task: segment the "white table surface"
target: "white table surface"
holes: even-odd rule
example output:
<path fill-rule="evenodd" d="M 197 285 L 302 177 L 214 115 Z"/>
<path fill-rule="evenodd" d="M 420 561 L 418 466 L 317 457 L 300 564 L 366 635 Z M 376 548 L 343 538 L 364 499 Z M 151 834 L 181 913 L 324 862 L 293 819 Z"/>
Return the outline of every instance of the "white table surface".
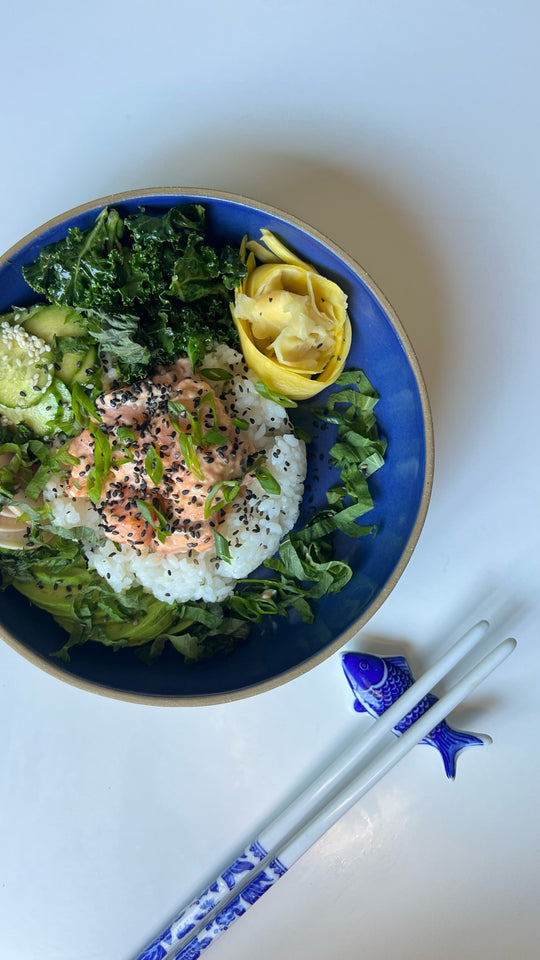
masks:
<path fill-rule="evenodd" d="M 6 6 L 2 17 L 0 195 L 0 249 L 5 249 L 40 223 L 75 205 L 118 190 L 159 185 L 210 186 L 244 194 L 299 215 L 334 239 L 366 268 L 396 308 L 418 353 L 432 403 L 436 441 L 436 475 L 430 511 L 416 551 L 395 591 L 361 634 L 364 649 L 387 640 L 408 652 L 415 671 L 427 666 L 453 637 L 480 617 L 491 618 L 496 635 L 516 635 L 519 649 L 453 717 L 456 725 L 492 734 L 494 745 L 460 757 L 456 782 L 447 782 L 438 754 L 420 746 L 335 826 L 288 874 L 208 951 L 209 960 L 372 956 L 448 960 L 532 960 L 540 954 L 539 604 L 540 544 L 539 138 L 538 134 L 540 9 L 535 0 L 424 2 L 205 0 L 95 0 L 91 5 L 51 0 Z M 0 643 L 0 960 L 130 960 L 254 833 L 365 720 L 354 713 L 337 655 L 301 678 L 258 697 L 221 706 L 174 710 L 119 703 L 63 685 Z"/>

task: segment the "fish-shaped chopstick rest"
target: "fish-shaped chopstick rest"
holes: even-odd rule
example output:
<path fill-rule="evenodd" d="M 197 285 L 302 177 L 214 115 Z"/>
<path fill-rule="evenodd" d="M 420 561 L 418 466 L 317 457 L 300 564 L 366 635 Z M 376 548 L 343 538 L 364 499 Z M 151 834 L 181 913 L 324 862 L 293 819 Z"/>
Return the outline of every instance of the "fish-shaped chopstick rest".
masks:
<path fill-rule="evenodd" d="M 380 717 L 415 681 L 408 663 L 404 657 L 379 657 L 369 654 L 348 652 L 342 655 L 342 667 L 355 697 L 354 709 L 359 712 L 366 712 L 374 717 Z M 456 758 L 459 752 L 467 747 L 491 743 L 491 738 L 485 735 L 478 735 L 452 729 L 444 719 L 420 742 L 434 747 L 441 753 L 447 777 L 451 779 L 455 778 Z M 397 737 L 406 730 L 439 699 L 432 694 L 427 694 L 392 730 Z"/>

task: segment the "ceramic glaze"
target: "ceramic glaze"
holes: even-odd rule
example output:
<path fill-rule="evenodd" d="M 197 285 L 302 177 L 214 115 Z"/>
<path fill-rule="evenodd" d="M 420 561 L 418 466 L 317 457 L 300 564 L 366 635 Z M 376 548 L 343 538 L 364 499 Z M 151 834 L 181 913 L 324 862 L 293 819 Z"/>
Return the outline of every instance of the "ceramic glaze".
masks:
<path fill-rule="evenodd" d="M 268 854 L 259 841 L 255 841 L 201 895 L 182 911 L 169 927 L 152 942 L 136 960 L 162 960 L 169 957 L 179 960 L 194 960 L 222 933 L 272 886 L 286 871 L 286 867 L 278 860 L 274 860 L 260 873 L 256 869 Z M 228 905 L 219 911 L 219 903 L 225 898 L 227 893 L 245 880 L 247 873 L 254 877 Z M 189 938 L 186 946 L 174 949 L 207 918 L 208 922 L 198 934 Z"/>
<path fill-rule="evenodd" d="M 287 246 L 345 289 L 354 335 L 346 367 L 363 369 L 381 397 L 375 409 L 381 435 L 389 442 L 384 466 L 369 480 L 375 507 L 361 519 L 363 524 L 377 526 L 377 535 L 353 539 L 337 532 L 335 539 L 335 556 L 352 566 L 352 578 L 341 593 L 318 600 L 315 623 L 306 625 L 294 613 L 288 620 L 269 618 L 253 626 L 250 637 L 229 655 L 187 666 L 170 645 L 150 670 L 131 649 L 118 653 L 92 642 L 72 649 L 70 662 L 64 665 L 49 656 L 65 643 L 65 634 L 52 619 L 11 589 L 0 595 L 0 625 L 16 648 L 42 667 L 79 686 L 111 696 L 140 702 L 186 704 L 216 702 L 252 694 L 298 675 L 337 651 L 377 609 L 400 577 L 420 533 L 430 495 L 433 460 L 431 421 L 426 394 L 416 359 L 397 317 L 362 269 L 316 231 L 280 212 L 232 195 L 181 189 L 120 194 L 80 207 L 46 225 L 10 250 L 0 262 L 0 314 L 14 305 L 27 306 L 38 299 L 22 278 L 22 266 L 34 260 L 43 246 L 64 237 L 70 227 L 88 228 L 105 205 L 116 207 L 123 215 L 137 211 L 143 204 L 149 213 L 159 214 L 175 204 L 198 202 L 205 204 L 210 242 L 239 244 L 245 235 L 257 239 L 263 227 L 275 233 Z M 326 505 L 326 490 L 339 481 L 339 473 L 328 464 L 328 452 L 335 439 L 335 427 L 313 420 L 307 401 L 292 411 L 291 418 L 310 433 L 306 486 L 298 526 L 303 526 L 315 510 Z M 335 387 L 330 387 L 315 398 L 318 407 Z"/>
<path fill-rule="evenodd" d="M 357 712 L 366 712 L 375 717 L 379 717 L 415 682 L 407 660 L 403 656 L 381 658 L 370 654 L 349 652 L 342 655 L 342 667 L 355 697 L 354 708 Z M 492 742 L 489 737 L 452 729 L 444 719 L 419 742 L 435 747 L 441 753 L 447 777 L 452 780 L 455 776 L 457 755 L 466 747 L 485 744 Z M 427 694 L 392 730 L 397 737 L 402 734 L 439 699 L 432 694 Z"/>

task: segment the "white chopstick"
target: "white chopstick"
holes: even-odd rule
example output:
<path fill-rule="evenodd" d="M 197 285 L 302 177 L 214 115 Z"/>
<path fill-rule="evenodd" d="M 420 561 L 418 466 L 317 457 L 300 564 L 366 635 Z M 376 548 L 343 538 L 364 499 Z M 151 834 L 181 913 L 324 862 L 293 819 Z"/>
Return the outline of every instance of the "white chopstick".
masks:
<path fill-rule="evenodd" d="M 504 641 L 485 657 L 401 736 L 357 773 L 358 760 L 398 723 L 435 684 L 480 642 L 489 626 L 482 620 L 456 644 L 388 710 L 377 720 L 369 732 L 356 746 L 356 754 L 349 748 L 308 789 L 267 827 L 260 835 L 203 894 L 187 907 L 171 925 L 138 956 L 137 960 L 183 960 L 202 951 L 277 880 L 318 839 L 356 802 L 432 730 L 513 651 L 517 642 L 511 638 Z"/>
<path fill-rule="evenodd" d="M 405 716 L 431 691 L 433 687 L 479 645 L 489 629 L 489 621 L 481 620 L 471 628 L 434 664 L 362 734 L 360 740 L 356 737 L 325 769 L 291 805 L 268 826 L 261 837 L 263 844 L 268 849 L 279 841 L 280 837 L 298 821 L 298 816 L 301 808 L 312 812 L 315 805 L 323 801 L 353 768 L 357 768 L 361 760 L 380 743 Z"/>

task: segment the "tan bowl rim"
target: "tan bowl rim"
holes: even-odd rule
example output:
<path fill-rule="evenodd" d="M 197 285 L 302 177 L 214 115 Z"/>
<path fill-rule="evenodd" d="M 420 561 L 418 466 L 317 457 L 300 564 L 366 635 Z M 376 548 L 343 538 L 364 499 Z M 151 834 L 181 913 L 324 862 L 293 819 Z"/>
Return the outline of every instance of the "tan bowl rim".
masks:
<path fill-rule="evenodd" d="M 415 351 L 395 310 L 369 274 L 352 258 L 335 243 L 305 221 L 269 204 L 259 202 L 241 195 L 209 188 L 156 187 L 129 190 L 108 195 L 77 206 L 47 221 L 21 239 L 0 257 L 0 267 L 22 248 L 47 230 L 83 213 L 137 198 L 148 199 L 155 197 L 198 197 L 203 203 L 206 196 L 257 209 L 282 219 L 303 231 L 325 246 L 357 274 L 378 300 L 388 315 L 400 339 L 418 385 L 424 420 L 426 463 L 423 491 L 416 520 L 401 557 L 383 589 L 355 622 L 329 645 L 302 663 L 268 680 L 243 688 L 216 694 L 189 696 L 159 696 L 121 690 L 74 676 L 57 664 L 50 662 L 28 648 L 0 625 L 0 635 L 9 645 L 26 659 L 52 676 L 82 690 L 120 701 L 157 706 L 204 706 L 221 704 L 251 697 L 278 687 L 306 673 L 329 658 L 351 640 L 384 603 L 402 575 L 414 551 L 424 524 L 432 491 L 434 467 L 434 441 L 432 416 L 426 386 Z"/>

